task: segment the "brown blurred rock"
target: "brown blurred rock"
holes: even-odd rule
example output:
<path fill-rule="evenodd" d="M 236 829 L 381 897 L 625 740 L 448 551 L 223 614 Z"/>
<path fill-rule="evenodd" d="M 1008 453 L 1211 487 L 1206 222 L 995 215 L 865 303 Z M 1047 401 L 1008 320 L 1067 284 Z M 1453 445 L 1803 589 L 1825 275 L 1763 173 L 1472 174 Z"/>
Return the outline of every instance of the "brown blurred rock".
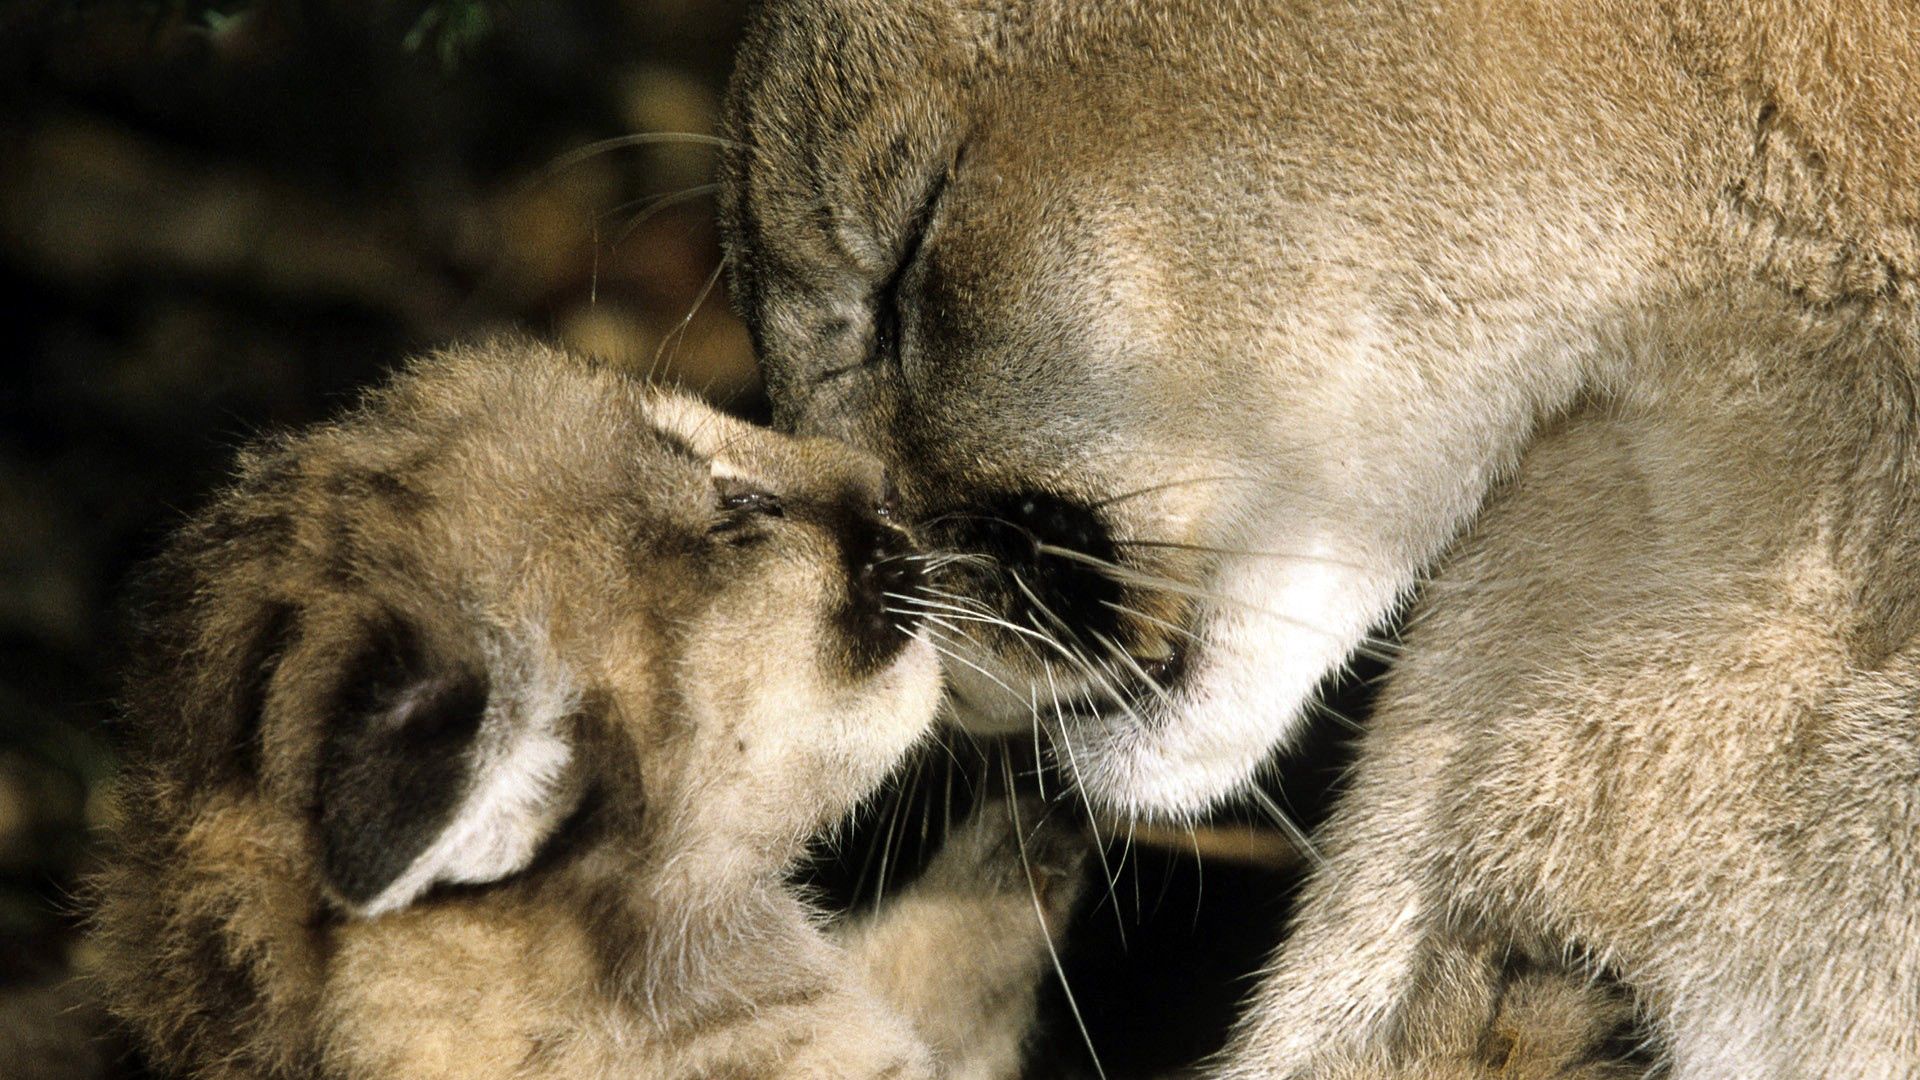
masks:
<path fill-rule="evenodd" d="M 103 1011 L 88 998 L 84 984 L 76 980 L 0 989 L 0 1069 L 9 1080 L 94 1080 L 110 1076 L 119 1050 L 110 1033 L 110 1025 Z"/>
<path fill-rule="evenodd" d="M 636 66 L 622 77 L 624 118 L 630 131 L 661 134 L 684 133 L 706 134 L 716 131 L 719 118 L 719 96 L 711 82 L 682 67 L 662 64 Z M 713 176 L 713 152 L 710 147 L 691 142 L 681 143 L 666 142 L 653 148 L 653 177 L 663 189 L 687 188 L 710 183 Z"/>
<path fill-rule="evenodd" d="M 419 254 L 395 244 L 392 223 L 332 204 L 261 174 L 237 168 L 194 164 L 141 138 L 76 114 L 43 118 L 21 141 L 3 179 L 7 197 L 0 205 L 0 237 L 41 270 L 83 287 L 104 285 L 117 278 L 150 274 L 189 274 L 246 281 L 257 289 L 310 299 L 354 302 L 397 313 L 425 336 L 448 332 L 455 299 L 446 284 L 424 268 Z"/>

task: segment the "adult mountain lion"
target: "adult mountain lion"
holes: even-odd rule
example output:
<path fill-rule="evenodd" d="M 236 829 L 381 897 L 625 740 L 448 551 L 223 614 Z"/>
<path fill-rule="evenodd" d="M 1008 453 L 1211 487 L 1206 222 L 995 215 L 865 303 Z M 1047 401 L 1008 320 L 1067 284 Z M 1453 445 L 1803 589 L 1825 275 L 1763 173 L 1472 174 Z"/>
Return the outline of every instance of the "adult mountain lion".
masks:
<path fill-rule="evenodd" d="M 1187 816 L 1232 793 L 1296 733 L 1317 684 L 1411 597 L 1404 647 L 1295 924 L 1219 1068 L 1228 1076 L 1431 1075 L 1461 1017 L 1496 1016 L 1514 957 L 1609 973 L 1630 989 L 1680 1077 L 1920 1076 L 1920 558 L 1920 183 L 1920 10 L 1904 4 L 1603 0 L 1581 4 L 1066 0 L 796 0 L 766 4 L 750 29 L 730 96 L 724 196 L 735 297 L 756 334 L 779 421 L 851 438 L 890 461 L 910 511 L 969 559 L 954 604 L 975 613 L 975 673 L 955 665 L 954 690 L 980 725 L 1044 722 L 1088 798 L 1122 812 Z"/>

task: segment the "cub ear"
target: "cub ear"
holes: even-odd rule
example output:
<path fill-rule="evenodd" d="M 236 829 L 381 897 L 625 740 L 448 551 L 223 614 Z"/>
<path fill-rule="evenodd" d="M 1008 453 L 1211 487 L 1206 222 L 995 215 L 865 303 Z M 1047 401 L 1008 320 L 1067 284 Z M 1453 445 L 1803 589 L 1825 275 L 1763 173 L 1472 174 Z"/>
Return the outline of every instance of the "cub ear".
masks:
<path fill-rule="evenodd" d="M 436 658 L 410 623 L 390 617 L 369 629 L 355 660 L 347 665 L 319 744 L 317 789 L 322 868 L 327 882 L 350 912 L 368 917 L 403 908 L 439 882 L 481 883 L 500 879 L 525 868 L 577 799 L 568 780 L 573 753 L 562 729 L 570 709 L 566 696 L 541 679 L 543 692 L 529 693 L 511 684 L 521 673 Z"/>

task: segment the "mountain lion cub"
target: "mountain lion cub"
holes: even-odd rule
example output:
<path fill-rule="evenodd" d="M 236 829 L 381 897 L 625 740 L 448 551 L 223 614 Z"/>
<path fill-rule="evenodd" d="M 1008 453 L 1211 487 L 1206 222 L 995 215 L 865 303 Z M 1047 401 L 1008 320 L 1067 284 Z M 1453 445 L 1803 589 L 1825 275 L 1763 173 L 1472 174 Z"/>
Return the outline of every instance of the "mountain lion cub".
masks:
<path fill-rule="evenodd" d="M 981 1077 L 1011 1074 L 1046 954 L 1035 897 L 1058 919 L 1072 895 L 1072 857 L 1059 842 L 1032 853 L 999 813 L 977 817 L 909 894 L 835 943 L 782 879 L 810 837 L 854 808 L 927 730 L 941 689 L 933 650 L 894 599 L 919 593 L 921 557 L 896 520 L 878 464 L 830 442 L 781 437 L 542 346 L 510 340 L 418 361 L 338 421 L 248 450 L 233 486 L 188 524 L 151 572 L 127 708 L 132 741 L 98 921 L 106 998 L 157 1064 L 195 1077 Z"/>

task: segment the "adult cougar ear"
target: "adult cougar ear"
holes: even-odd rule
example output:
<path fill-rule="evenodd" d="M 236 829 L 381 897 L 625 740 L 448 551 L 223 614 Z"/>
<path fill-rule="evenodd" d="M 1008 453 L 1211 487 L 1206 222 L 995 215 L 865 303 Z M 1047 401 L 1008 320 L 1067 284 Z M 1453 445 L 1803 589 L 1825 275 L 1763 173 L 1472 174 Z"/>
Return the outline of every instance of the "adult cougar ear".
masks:
<path fill-rule="evenodd" d="M 318 819 L 323 876 L 345 908 L 363 918 L 403 908 L 439 882 L 485 883 L 524 869 L 579 798 L 570 779 L 573 751 L 567 729 L 573 705 L 571 689 L 554 673 L 537 670 L 537 663 L 509 663 L 496 656 L 479 663 L 452 661 L 434 654 L 411 623 L 392 616 L 368 629 L 365 642 L 343 672 L 318 748 Z"/>

